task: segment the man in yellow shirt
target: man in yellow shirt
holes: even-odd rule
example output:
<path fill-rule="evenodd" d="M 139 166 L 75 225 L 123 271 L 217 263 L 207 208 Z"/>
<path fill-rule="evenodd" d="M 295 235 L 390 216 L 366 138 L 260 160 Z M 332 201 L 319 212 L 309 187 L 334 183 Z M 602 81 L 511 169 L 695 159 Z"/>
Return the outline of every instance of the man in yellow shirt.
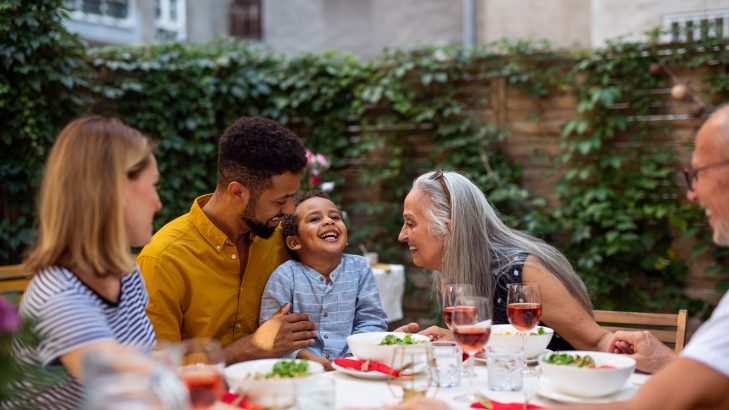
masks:
<path fill-rule="evenodd" d="M 265 118 L 243 118 L 238 120 L 225 131 L 218 143 L 217 185 L 214 193 L 199 197 L 193 202 L 190 212 L 170 222 L 158 231 L 140 253 L 138 260 L 150 297 L 147 312 L 159 340 L 177 341 L 197 337 L 207 337 L 219 340 L 223 346 L 227 363 L 266 357 L 276 357 L 312 345 L 316 336 L 315 327 L 304 314 L 288 314 L 288 305 L 259 327 L 258 322 L 261 296 L 270 275 L 277 266 L 290 258 L 282 241 L 279 217 L 294 211 L 292 199 L 307 161 L 304 148 L 294 134 L 276 122 Z"/>

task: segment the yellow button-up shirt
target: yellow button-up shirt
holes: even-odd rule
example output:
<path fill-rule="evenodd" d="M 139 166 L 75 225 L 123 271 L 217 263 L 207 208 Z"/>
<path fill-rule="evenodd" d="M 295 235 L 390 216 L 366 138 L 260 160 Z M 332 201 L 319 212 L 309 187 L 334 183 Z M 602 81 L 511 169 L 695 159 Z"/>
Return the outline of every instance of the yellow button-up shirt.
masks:
<path fill-rule="evenodd" d="M 263 239 L 252 235 L 245 270 L 241 277 L 240 260 L 236 245 L 209 220 L 201 209 L 212 195 L 205 195 L 196 199 L 189 212 L 168 223 L 155 234 L 137 258 L 149 295 L 148 315 L 154 327 L 158 340 L 178 341 L 194 337 L 207 337 L 217 339 L 224 345 L 257 330 L 261 296 L 271 273 L 290 257 L 283 243 L 281 230 L 279 226 L 271 238 Z"/>

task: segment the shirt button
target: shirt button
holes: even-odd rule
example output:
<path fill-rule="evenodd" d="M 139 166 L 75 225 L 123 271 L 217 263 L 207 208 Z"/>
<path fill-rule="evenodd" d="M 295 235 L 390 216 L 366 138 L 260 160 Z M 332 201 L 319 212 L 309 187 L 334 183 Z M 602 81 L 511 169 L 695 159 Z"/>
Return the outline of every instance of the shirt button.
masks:
<path fill-rule="evenodd" d="M 328 335 L 324 335 L 324 339 L 328 339 Z"/>
<path fill-rule="evenodd" d="M 216 249 L 219 253 L 221 251 L 221 247 L 222 246 L 218 245 L 217 244 Z"/>
<path fill-rule="evenodd" d="M 330 358 L 330 355 L 326 355 L 325 358 L 328 359 Z"/>
<path fill-rule="evenodd" d="M 318 278 L 321 280 L 319 281 L 324 281 L 324 278 L 322 277 Z"/>
<path fill-rule="evenodd" d="M 241 324 L 240 323 L 236 323 L 235 326 L 235 328 L 239 329 L 241 328 Z"/>
<path fill-rule="evenodd" d="M 233 254 L 231 256 L 232 261 L 233 259 L 234 261 L 237 257 L 237 255 Z"/>
<path fill-rule="evenodd" d="M 328 317 L 328 312 L 324 312 L 323 316 L 326 317 Z"/>

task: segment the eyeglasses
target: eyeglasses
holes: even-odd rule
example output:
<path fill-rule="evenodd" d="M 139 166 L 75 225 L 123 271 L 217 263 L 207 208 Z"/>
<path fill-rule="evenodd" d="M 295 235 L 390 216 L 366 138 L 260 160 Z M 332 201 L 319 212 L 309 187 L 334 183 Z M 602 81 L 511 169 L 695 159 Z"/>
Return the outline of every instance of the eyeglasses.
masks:
<path fill-rule="evenodd" d="M 729 165 L 729 160 L 727 160 L 693 169 L 695 168 L 688 167 L 683 170 L 683 172 L 686 182 L 689 191 L 693 191 L 694 188 L 693 185 L 698 179 L 699 172 L 712 168 L 727 165 Z"/>
<path fill-rule="evenodd" d="M 450 193 L 445 182 L 445 178 L 443 170 L 438 170 L 433 173 L 428 179 L 431 180 L 437 180 L 439 181 L 444 192 L 448 200 L 449 205 L 450 207 L 451 203 Z"/>

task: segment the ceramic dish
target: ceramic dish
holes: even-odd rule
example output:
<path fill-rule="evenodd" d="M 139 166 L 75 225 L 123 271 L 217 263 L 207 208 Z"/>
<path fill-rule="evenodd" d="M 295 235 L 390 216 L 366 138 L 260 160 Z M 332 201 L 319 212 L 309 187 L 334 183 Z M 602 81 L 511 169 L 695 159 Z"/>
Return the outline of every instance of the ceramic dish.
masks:
<path fill-rule="evenodd" d="M 542 397 L 552 400 L 564 403 L 608 403 L 630 399 L 638 390 L 636 386 L 627 385 L 614 393 L 606 396 L 594 398 L 589 398 L 573 396 L 559 391 L 554 388 L 548 380 L 542 379 L 541 378 L 538 393 Z"/>
<path fill-rule="evenodd" d="M 373 371 L 365 372 L 353 369 L 342 367 L 333 362 L 332 361 L 332 366 L 337 370 L 354 377 L 365 379 L 379 380 L 383 380 L 387 379 L 388 375 L 384 373 L 377 371 Z M 426 364 L 422 363 L 415 366 L 415 373 L 423 372 L 425 365 Z M 355 357 L 349 357 L 352 359 L 358 359 Z"/>

